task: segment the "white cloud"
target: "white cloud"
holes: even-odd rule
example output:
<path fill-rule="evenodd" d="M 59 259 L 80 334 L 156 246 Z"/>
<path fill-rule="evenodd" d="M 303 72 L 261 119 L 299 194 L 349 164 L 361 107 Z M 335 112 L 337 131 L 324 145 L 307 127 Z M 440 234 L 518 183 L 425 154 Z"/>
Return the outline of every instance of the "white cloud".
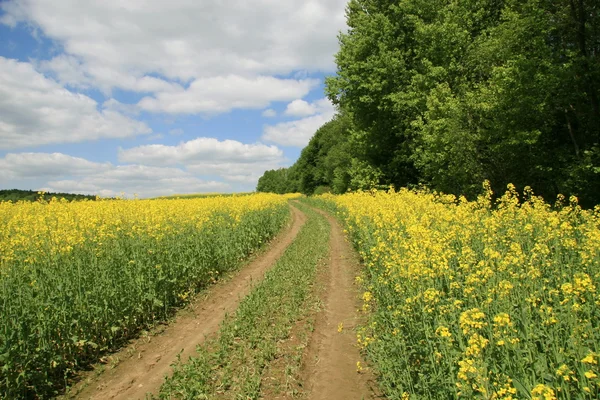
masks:
<path fill-rule="evenodd" d="M 176 146 L 160 145 L 147 145 L 119 151 L 119 161 L 124 162 L 163 166 L 183 164 L 187 165 L 212 161 L 225 162 L 261 162 L 278 161 L 283 158 L 283 152 L 274 145 L 269 146 L 262 144 L 246 144 L 233 140 L 220 141 L 213 138 L 198 138 L 187 142 L 183 142 Z"/>
<path fill-rule="evenodd" d="M 102 108 L 106 110 L 116 111 L 117 112 L 131 116 L 135 116 L 139 115 L 140 111 L 136 104 L 128 104 L 122 103 L 115 99 L 112 98 L 107 100 L 102 104 Z"/>
<path fill-rule="evenodd" d="M 28 187 L 38 187 L 48 191 L 93 194 L 97 194 L 106 197 L 116 196 L 123 192 L 130 196 L 136 193 L 143 197 L 148 197 L 182 193 L 216 192 L 231 191 L 232 186 L 225 182 L 203 179 L 190 172 L 180 168 L 137 165 L 123 165 L 115 166 L 109 163 L 98 163 L 60 153 L 10 153 L 0 159 L 0 168 L 4 172 L 0 177 L 0 184 L 7 187 L 16 187 L 21 185 L 25 182 Z"/>
<path fill-rule="evenodd" d="M 309 110 L 314 111 L 311 116 L 297 120 L 288 122 L 284 122 L 274 125 L 269 125 L 265 126 L 262 137 L 264 141 L 272 142 L 283 146 L 304 147 L 317 130 L 324 124 L 332 119 L 335 113 L 335 107 L 326 99 L 320 99 L 310 104 L 301 100 L 290 103 L 285 111 L 290 110 L 290 113 L 295 113 L 295 115 L 305 115 Z"/>
<path fill-rule="evenodd" d="M 100 163 L 92 162 L 82 158 L 74 157 L 60 153 L 28 153 L 9 153 L 0 159 L 0 168 L 3 172 L 3 177 L 5 181 L 16 179 L 27 179 L 45 177 L 54 177 L 68 175 L 84 175 L 101 171 L 105 171 L 113 167 L 110 163 Z"/>
<path fill-rule="evenodd" d="M 84 95 L 72 93 L 36 71 L 31 64 L 0 57 L 0 149 L 27 147 L 53 143 L 79 142 L 104 138 L 121 138 L 150 133 L 151 129 L 143 123 L 132 119 L 109 107 L 98 110 L 96 101 Z"/>
<path fill-rule="evenodd" d="M 197 161 L 187 166 L 187 170 L 199 176 L 212 176 L 216 175 L 229 182 L 244 183 L 250 185 L 254 188 L 258 180 L 266 170 L 281 168 L 283 160 L 268 160 L 263 162 L 222 162 L 218 163 Z"/>
<path fill-rule="evenodd" d="M 282 150 L 274 146 L 269 146 L 262 144 L 245 144 L 232 140 L 219 141 L 213 138 L 198 138 L 190 141 L 181 143 L 177 146 L 157 145 L 147 145 L 119 151 L 119 161 L 139 164 L 159 166 L 171 166 L 182 165 L 190 172 L 197 176 L 218 176 L 226 181 L 247 183 L 254 185 L 265 170 L 281 167 L 285 161 Z"/>
<path fill-rule="evenodd" d="M 272 118 L 276 116 L 277 114 L 277 112 L 275 110 L 271 109 L 267 109 L 263 111 L 261 115 L 264 117 L 268 118 Z"/>
<path fill-rule="evenodd" d="M 105 93 L 109 95 L 113 87 L 136 92 L 146 93 L 179 91 L 184 90 L 180 84 L 152 76 L 145 75 L 141 76 L 124 71 L 108 68 L 102 65 L 87 65 L 78 57 L 66 54 L 61 54 L 50 60 L 44 60 L 36 64 L 38 69 L 44 72 L 49 73 L 56 77 L 57 81 L 63 85 L 78 89 L 87 89 L 91 87 L 97 87 Z"/>
<path fill-rule="evenodd" d="M 49 181 L 46 186 L 52 191 L 78 193 L 85 193 L 98 194 L 105 197 L 117 196 L 123 193 L 129 196 L 136 194 L 142 197 L 149 197 L 178 194 L 210 192 L 223 192 L 231 190 L 231 186 L 223 182 L 203 180 L 179 168 L 164 168 L 135 165 L 125 165 L 116 167 L 107 171 L 90 175 L 80 179 L 69 179 Z"/>
<path fill-rule="evenodd" d="M 284 113 L 285 115 L 290 116 L 303 117 L 312 115 L 317 112 L 317 108 L 312 104 L 300 99 L 297 99 L 287 105 L 286 109 Z"/>
<path fill-rule="evenodd" d="M 174 128 L 176 129 L 171 129 L 169 132 L 170 135 L 182 135 L 184 133 L 183 129 L 179 128 Z"/>
<path fill-rule="evenodd" d="M 168 80 L 183 83 L 195 78 L 236 75 L 240 76 L 279 75 L 297 71 L 334 71 L 333 55 L 338 49 L 337 33 L 345 27 L 344 10 L 347 0 L 307 0 L 303 2 L 263 0 L 252 1 L 236 0 L 224 2 L 217 0 L 192 1 L 184 0 L 123 1 L 119 0 L 90 1 L 72 0 L 32 0 L 24 1 L 10 0 L 0 3 L 3 13 L 0 22 L 14 27 L 18 22 L 26 22 L 61 44 L 67 54 L 47 63 L 46 67 L 55 71 L 61 82 L 76 86 L 93 84 L 102 88 L 118 87 L 140 91 L 163 91 L 164 82 L 137 82 L 150 74 L 157 74 Z"/>
<path fill-rule="evenodd" d="M 303 117 L 310 116 L 319 113 L 321 114 L 331 112 L 333 106 L 327 98 L 323 98 L 310 103 L 298 98 L 287 105 L 284 114 L 288 116 Z"/>
<path fill-rule="evenodd" d="M 304 96 L 319 84 L 319 80 L 313 79 L 298 80 L 292 79 L 281 79 L 265 76 L 261 76 L 250 78 L 235 75 L 197 79 L 192 82 L 186 90 L 158 92 L 154 97 L 149 96 L 142 99 L 138 104 L 140 109 L 151 112 L 161 112 L 177 114 L 186 114 L 205 113 L 209 114 L 226 112 L 236 108 L 262 108 L 269 105 L 273 101 L 287 101 L 291 99 Z"/>

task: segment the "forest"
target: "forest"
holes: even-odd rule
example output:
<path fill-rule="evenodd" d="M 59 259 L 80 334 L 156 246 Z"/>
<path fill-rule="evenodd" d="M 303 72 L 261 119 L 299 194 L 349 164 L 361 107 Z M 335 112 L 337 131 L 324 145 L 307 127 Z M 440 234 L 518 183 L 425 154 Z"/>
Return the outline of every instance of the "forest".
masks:
<path fill-rule="evenodd" d="M 337 108 L 337 115 L 317 131 L 295 164 L 288 168 L 267 171 L 258 182 L 257 191 L 281 193 L 298 191 L 307 194 L 326 192 L 341 193 L 352 190 L 393 185 L 397 187 L 425 186 L 431 189 L 473 198 L 479 194 L 484 180 L 489 180 L 494 192 L 502 193 L 510 182 L 520 191 L 527 186 L 550 202 L 559 194 L 578 196 L 581 205 L 590 207 L 600 202 L 600 2 L 588 0 L 469 0 L 458 2 L 435 0 L 350 0 L 346 10 L 348 30 L 339 34 L 340 49 L 336 56 L 337 74 L 326 79 L 326 93 Z"/>

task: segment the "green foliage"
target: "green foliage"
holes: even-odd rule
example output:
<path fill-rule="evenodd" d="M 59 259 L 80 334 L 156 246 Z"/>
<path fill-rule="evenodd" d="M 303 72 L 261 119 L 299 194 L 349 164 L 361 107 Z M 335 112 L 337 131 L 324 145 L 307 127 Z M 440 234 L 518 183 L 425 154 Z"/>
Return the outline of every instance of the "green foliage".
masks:
<path fill-rule="evenodd" d="M 256 188 L 257 192 L 275 193 L 280 194 L 297 192 L 297 184 L 294 180 L 294 170 L 291 168 L 282 168 L 275 170 L 267 170 L 259 180 Z"/>
<path fill-rule="evenodd" d="M 315 195 L 319 195 L 327 193 L 331 193 L 331 188 L 328 186 L 318 186 L 315 190 L 313 194 Z"/>
<path fill-rule="evenodd" d="M 261 379 L 270 362 L 281 355 L 277 345 L 288 338 L 293 324 L 307 315 L 310 309 L 305 306 L 315 281 L 318 263 L 327 255 L 328 249 L 329 225 L 324 217 L 300 203 L 299 207 L 310 217 L 292 244 L 265 277 L 241 303 L 236 313 L 224 321 L 219 331 L 218 337 L 198 347 L 196 357 L 191 357 L 187 363 L 179 363 L 175 366 L 173 375 L 167 379 L 161 388 L 160 399 L 182 398 L 189 399 L 221 397 L 251 399 L 261 398 Z"/>
<path fill-rule="evenodd" d="M 4 262 L 0 271 L 0 304 L 0 398 L 47 398 L 58 394 L 72 372 L 94 362 L 104 353 L 117 349 L 143 328 L 164 320 L 172 314 L 175 307 L 184 304 L 189 295 L 211 283 L 220 275 L 235 268 L 245 258 L 278 232 L 289 216 L 288 205 L 283 203 L 265 209 L 245 212 L 237 221 L 233 215 L 217 211 L 211 213 L 209 221 L 200 228 L 193 224 L 174 226 L 159 238 L 148 235 L 140 227 L 125 221 L 119 230 L 104 239 L 104 247 L 95 246 L 93 238 L 62 254 L 51 254 L 36 261 Z M 37 245 L 46 246 L 41 237 Z"/>
<path fill-rule="evenodd" d="M 95 200 L 97 196 L 77 194 L 44 192 L 41 194 L 36 191 L 28 190 L 11 189 L 7 190 L 0 190 L 0 201 L 10 201 L 14 202 L 21 201 L 37 201 L 41 199 L 45 201 L 50 201 L 54 196 L 58 199 L 65 199 L 69 201 L 80 200 Z"/>
<path fill-rule="evenodd" d="M 307 197 L 303 201 L 337 214 L 364 262 L 362 273 L 357 279 L 364 289 L 362 309 L 369 317 L 357 330 L 358 342 L 374 365 L 385 399 L 600 399 L 600 376 L 598 358 L 600 351 L 600 276 L 597 269 L 600 264 L 600 213 L 581 209 L 572 198 L 569 205 L 552 207 L 527 189 L 521 196 L 512 187 L 494 203 L 490 191 L 473 203 L 427 190 L 373 191 L 334 196 Z"/>
<path fill-rule="evenodd" d="M 335 193 L 345 193 L 350 186 L 351 176 L 350 168 L 353 155 L 351 140 L 352 120 L 350 116 L 344 113 L 340 113 L 331 120 L 318 129 L 308 144 L 303 150 L 297 162 L 292 167 L 266 171 L 258 182 L 257 191 L 262 192 L 287 193 L 300 192 L 311 196 L 319 186 L 328 186 Z"/>
<path fill-rule="evenodd" d="M 353 159 L 349 171 L 351 177 L 350 180 L 349 187 L 353 190 L 367 190 L 377 186 L 380 182 L 382 177 L 382 172 L 376 167 L 364 161 L 361 161 L 357 159 Z"/>
<path fill-rule="evenodd" d="M 511 182 L 522 188 L 528 184 L 548 199 L 562 193 L 580 195 L 584 204 L 592 205 L 600 199 L 600 167 L 598 153 L 600 138 L 600 7 L 593 1 L 493 0 L 471 0 L 456 3 L 437 0 L 410 0 L 399 2 L 387 0 L 350 0 L 347 9 L 348 32 L 340 35 L 340 50 L 336 57 L 338 73 L 327 80 L 327 91 L 331 100 L 352 119 L 352 154 L 354 168 L 369 165 L 381 174 L 377 179 L 380 183 L 401 186 L 424 183 L 442 191 L 475 197 L 482 179 L 489 179 L 497 192 Z M 359 176 L 357 184 L 365 180 Z"/>

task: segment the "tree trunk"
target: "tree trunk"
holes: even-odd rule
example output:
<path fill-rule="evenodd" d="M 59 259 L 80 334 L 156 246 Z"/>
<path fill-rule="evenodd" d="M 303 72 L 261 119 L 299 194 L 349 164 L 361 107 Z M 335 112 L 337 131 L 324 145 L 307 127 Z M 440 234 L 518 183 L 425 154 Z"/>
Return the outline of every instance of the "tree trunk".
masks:
<path fill-rule="evenodd" d="M 580 158 L 580 150 L 574 134 L 573 128 L 568 114 L 568 110 L 565 108 L 564 110 L 568 129 L 571 140 L 572 141 L 577 158 Z"/>

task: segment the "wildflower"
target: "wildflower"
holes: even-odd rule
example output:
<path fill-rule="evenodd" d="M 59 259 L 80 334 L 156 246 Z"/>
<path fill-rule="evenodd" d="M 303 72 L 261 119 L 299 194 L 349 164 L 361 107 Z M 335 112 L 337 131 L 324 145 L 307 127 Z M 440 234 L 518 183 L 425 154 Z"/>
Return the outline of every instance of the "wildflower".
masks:
<path fill-rule="evenodd" d="M 468 346 L 464 353 L 468 356 L 475 356 L 479 355 L 489 342 L 489 341 L 477 333 L 475 333 L 469 338 L 468 342 Z"/>
<path fill-rule="evenodd" d="M 445 326 L 441 326 L 437 328 L 435 332 L 436 334 L 437 335 L 443 338 L 451 338 L 452 336 L 452 335 L 448 329 L 449 328 L 443 327 Z"/>
<path fill-rule="evenodd" d="M 538 384 L 533 388 L 531 392 L 532 400 L 557 400 L 554 390 L 550 387 L 543 384 Z"/>
<path fill-rule="evenodd" d="M 591 365 L 598 364 L 597 355 L 597 354 L 593 352 L 589 352 L 581 361 L 582 363 Z"/>
<path fill-rule="evenodd" d="M 586 378 L 591 379 L 593 379 L 597 377 L 597 375 L 592 371 L 586 371 L 585 374 Z"/>
<path fill-rule="evenodd" d="M 482 320 L 486 319 L 485 318 L 485 314 L 478 308 L 474 308 L 464 312 L 460 315 L 459 322 L 461 328 L 464 334 L 468 334 L 475 330 L 479 330 L 488 324 Z"/>

